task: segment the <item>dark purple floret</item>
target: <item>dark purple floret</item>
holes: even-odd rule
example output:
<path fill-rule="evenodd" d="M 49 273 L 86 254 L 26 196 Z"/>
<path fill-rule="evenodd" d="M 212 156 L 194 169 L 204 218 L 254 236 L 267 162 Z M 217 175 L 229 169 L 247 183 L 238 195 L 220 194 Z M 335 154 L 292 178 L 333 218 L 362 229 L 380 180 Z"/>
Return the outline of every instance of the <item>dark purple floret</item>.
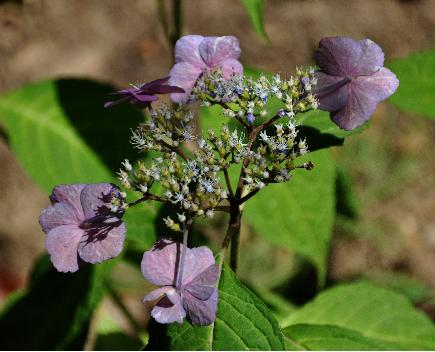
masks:
<path fill-rule="evenodd" d="M 117 187 L 108 183 L 99 184 L 84 184 L 60 185 L 55 187 L 50 197 L 52 204 L 43 211 L 39 219 L 40 224 L 46 235 L 46 248 L 56 269 L 62 272 L 74 272 L 78 270 L 80 261 L 95 264 L 117 256 L 122 250 L 126 231 L 125 226 L 121 219 L 124 211 L 115 204 L 122 204 L 123 200 Z"/>
<path fill-rule="evenodd" d="M 315 58 L 320 70 L 316 72 L 317 83 L 314 89 L 314 94 L 319 101 L 319 109 L 331 112 L 330 118 L 342 129 L 351 130 L 360 126 L 371 117 L 378 103 L 386 99 L 396 91 L 399 82 L 394 73 L 384 67 L 384 54 L 377 44 L 368 39 L 358 41 L 345 37 L 331 37 L 322 39 L 315 54 Z"/>
<path fill-rule="evenodd" d="M 219 277 L 219 268 L 215 263 L 215 259 L 211 251 L 207 247 L 187 248 L 184 258 L 184 270 L 180 270 L 180 265 L 183 248 L 182 244 L 168 239 L 162 238 L 156 242 L 152 249 L 144 253 L 141 265 L 141 269 L 145 278 L 152 283 L 161 287 L 151 292 L 145 297 L 144 301 L 159 300 L 151 312 L 151 314 L 158 323 L 166 324 L 176 322 L 182 323 L 186 316 L 195 325 L 208 325 L 215 321 L 218 297 L 218 291 L 215 287 Z"/>
<path fill-rule="evenodd" d="M 145 83 L 137 87 L 133 87 L 124 89 L 110 94 L 115 96 L 119 99 L 105 103 L 104 107 L 111 107 L 125 101 L 130 103 L 140 108 L 149 108 L 152 102 L 158 100 L 157 94 L 184 93 L 184 89 L 176 86 L 168 85 L 167 83 L 170 77 L 165 77 L 167 78 L 158 79 L 148 83 Z"/>

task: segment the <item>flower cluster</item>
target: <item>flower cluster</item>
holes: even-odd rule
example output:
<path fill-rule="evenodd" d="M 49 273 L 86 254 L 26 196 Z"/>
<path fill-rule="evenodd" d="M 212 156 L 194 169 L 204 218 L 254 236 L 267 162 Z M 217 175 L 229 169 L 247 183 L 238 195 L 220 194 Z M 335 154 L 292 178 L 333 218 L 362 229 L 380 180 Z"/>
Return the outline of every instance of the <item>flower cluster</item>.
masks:
<path fill-rule="evenodd" d="M 357 41 L 342 37 L 322 39 L 315 58 L 321 69 L 297 69 L 295 75 L 289 77 L 260 75 L 258 79 L 245 77 L 239 60 L 240 50 L 238 39 L 231 37 L 205 37 L 193 35 L 180 38 L 175 47 L 175 64 L 168 77 L 115 92 L 117 100 L 106 103 L 107 108 L 124 101 L 146 109 L 146 119 L 132 133 L 130 142 L 140 152 L 151 152 L 153 158 L 147 162 L 140 160 L 132 164 L 128 159 L 124 161 L 118 175 L 122 186 L 138 193 L 141 197 L 127 204 L 125 200 L 126 194 L 111 184 L 62 185 L 55 188 L 51 197 L 52 203 L 41 215 L 40 223 L 46 235 L 46 246 L 55 267 L 61 272 L 75 271 L 85 263 L 98 263 L 116 256 L 122 251 L 126 228 L 122 220 L 123 213 L 130 207 L 148 200 L 172 204 L 178 208 L 177 219 L 169 217 L 163 219 L 167 227 L 183 234 L 183 242 L 163 238 L 156 242 L 152 249 L 144 253 L 141 268 L 144 277 L 152 283 L 161 287 L 146 296 L 143 301 L 157 301 L 151 315 L 160 323 L 182 322 L 186 316 L 195 325 L 210 325 L 216 318 L 219 269 L 211 252 L 207 247 L 187 248 L 187 237 L 195 216 L 212 217 L 215 211 L 230 212 L 230 223 L 223 244 L 224 250 L 240 229 L 241 205 L 267 185 L 289 181 L 295 168 L 312 169 L 312 162 L 298 163 L 297 158 L 308 153 L 307 141 L 299 135 L 295 115 L 318 107 L 331 112 L 331 118 L 343 129 L 353 129 L 368 119 L 379 101 L 384 100 L 397 89 L 398 82 L 393 73 L 383 67 L 383 53 L 379 46 L 369 40 Z M 222 114 L 232 119 L 231 123 L 205 133 L 195 133 L 193 113 L 188 109 L 188 103 L 199 102 L 204 106 L 219 105 L 222 109 Z M 181 104 L 153 106 L 158 94 L 170 94 L 172 101 Z M 237 183 L 232 185 L 229 170 L 237 163 L 240 171 Z M 280 108 L 273 112 L 269 101 L 279 102 Z"/>
<path fill-rule="evenodd" d="M 144 198 L 150 198 L 178 205 L 180 209 L 187 211 L 192 215 L 212 217 L 213 213 L 213 209 L 219 205 L 221 201 L 227 197 L 226 191 L 222 187 L 220 183 L 220 179 L 217 174 L 220 170 L 219 165 L 214 165 L 208 156 L 209 148 L 205 148 L 197 153 L 197 158 L 188 160 L 179 157 L 177 153 L 173 152 L 164 153 L 162 157 L 158 157 L 153 159 L 151 166 L 147 168 L 145 164 L 140 161 L 133 167 L 128 162 L 126 170 L 120 170 L 119 174 L 122 183 L 126 186 L 131 187 L 135 190 L 142 193 Z M 152 188 L 155 183 L 159 183 L 164 192 L 158 195 L 151 194 Z"/>
<path fill-rule="evenodd" d="M 151 111 L 146 122 L 139 125 L 132 135 L 131 140 L 132 145 L 141 151 L 172 151 L 178 148 L 182 143 L 194 140 L 195 138 L 191 122 L 193 118 L 193 113 L 180 106 L 174 108 L 170 108 L 166 105 L 162 104 L 158 108 Z"/>
<path fill-rule="evenodd" d="M 279 183 L 288 181 L 291 177 L 291 173 L 296 167 L 301 168 L 310 169 L 314 166 L 310 163 L 295 166 L 294 160 L 298 157 L 308 153 L 308 147 L 305 139 L 298 138 L 298 131 L 294 119 L 290 119 L 287 124 L 278 124 L 274 125 L 275 130 L 269 134 L 265 129 L 259 135 L 259 146 L 248 154 L 249 162 L 248 166 L 244 168 L 244 175 L 243 182 L 251 189 L 260 189 L 271 183 Z"/>
<path fill-rule="evenodd" d="M 311 109 L 317 109 L 318 105 L 318 101 L 312 93 L 313 88 L 317 81 L 314 69 L 309 69 L 296 69 L 296 75 L 287 79 L 278 74 L 269 79 L 265 75 L 261 74 L 257 80 L 250 78 L 245 78 L 239 75 L 233 75 L 229 79 L 225 79 L 220 70 L 209 71 L 200 78 L 193 89 L 190 98 L 191 101 L 199 100 L 203 105 L 208 106 L 212 104 L 221 104 L 224 108 L 224 115 L 236 118 L 243 121 L 249 125 L 253 125 L 257 119 L 266 117 L 272 113 L 279 113 L 281 117 L 287 116 L 291 118 L 295 116 L 296 113 L 305 112 Z M 282 108 L 279 112 L 273 111 L 268 111 L 267 103 L 271 98 L 275 98 L 282 103 Z"/>

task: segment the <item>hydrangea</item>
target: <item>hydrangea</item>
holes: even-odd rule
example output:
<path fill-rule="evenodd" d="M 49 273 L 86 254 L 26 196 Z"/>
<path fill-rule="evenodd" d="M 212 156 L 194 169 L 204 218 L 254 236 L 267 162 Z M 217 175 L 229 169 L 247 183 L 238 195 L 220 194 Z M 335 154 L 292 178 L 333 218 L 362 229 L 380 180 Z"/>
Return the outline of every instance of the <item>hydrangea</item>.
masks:
<path fill-rule="evenodd" d="M 110 101 L 105 103 L 104 107 L 111 107 L 120 103 L 126 101 L 140 108 L 149 108 L 152 102 L 158 100 L 157 94 L 182 93 L 185 91 L 181 88 L 176 86 L 168 85 L 169 76 L 165 78 L 159 79 L 152 81 L 148 83 L 141 84 L 140 86 L 134 86 L 112 93 L 111 94 L 119 98 L 118 100 Z"/>
<path fill-rule="evenodd" d="M 187 103 L 192 89 L 197 81 L 204 72 L 219 69 L 222 73 L 223 79 L 229 79 L 234 75 L 242 74 L 243 68 L 241 64 L 238 60 L 241 52 L 238 39 L 232 36 L 214 37 L 205 37 L 198 35 L 190 35 L 182 37 L 178 40 L 175 46 L 175 64 L 171 70 L 169 84 L 184 88 L 185 93 L 172 93 L 171 98 L 174 102 Z"/>
<path fill-rule="evenodd" d="M 218 297 L 218 291 L 215 287 L 219 277 L 219 270 L 212 253 L 207 247 L 186 248 L 184 267 L 180 268 L 179 264 L 183 249 L 182 244 L 163 237 L 155 243 L 152 249 L 144 253 L 140 268 L 145 278 L 152 283 L 161 287 L 153 291 L 144 297 L 144 301 L 159 300 L 150 313 L 157 322 L 164 324 L 175 322 L 182 323 L 186 316 L 194 325 L 208 325 L 215 321 Z"/>
<path fill-rule="evenodd" d="M 378 103 L 386 99 L 398 89 L 399 82 L 394 73 L 384 67 L 384 54 L 379 46 L 371 40 L 367 39 L 357 41 L 346 37 L 331 37 L 322 39 L 315 54 L 316 61 L 321 70 L 316 73 L 317 79 L 317 85 L 315 89 L 315 96 L 320 102 L 319 108 L 331 112 L 330 117 L 341 129 L 351 130 L 361 125 L 371 117 Z"/>
<path fill-rule="evenodd" d="M 61 272 L 74 272 L 78 270 L 81 263 L 85 262 L 94 264 L 115 257 L 122 251 L 126 228 L 121 219 L 123 212 L 122 207 L 123 199 L 119 191 L 114 185 L 107 183 L 85 184 L 61 185 L 55 187 L 50 197 L 52 204 L 43 211 L 39 219 L 40 224 L 46 235 L 46 248 L 56 269 Z"/>

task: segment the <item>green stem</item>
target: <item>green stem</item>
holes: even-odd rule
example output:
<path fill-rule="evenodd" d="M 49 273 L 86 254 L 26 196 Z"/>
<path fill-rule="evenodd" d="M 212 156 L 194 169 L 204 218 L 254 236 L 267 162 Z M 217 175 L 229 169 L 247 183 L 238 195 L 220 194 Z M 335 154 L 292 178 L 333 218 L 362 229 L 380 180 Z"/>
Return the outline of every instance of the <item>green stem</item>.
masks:
<path fill-rule="evenodd" d="M 240 239 L 241 220 L 242 212 L 239 205 L 236 201 L 232 201 L 230 207 L 230 219 L 227 231 L 222 247 L 227 249 L 231 242 L 230 255 L 230 266 L 235 273 L 237 271 L 238 263 L 238 251 Z"/>
<path fill-rule="evenodd" d="M 167 18 L 167 14 L 165 5 L 164 0 L 156 0 L 157 4 L 158 14 L 159 18 L 165 37 L 171 45 L 171 40 L 169 32 L 169 27 Z"/>
<path fill-rule="evenodd" d="M 173 26 L 173 31 L 171 35 L 171 41 L 172 47 L 174 47 L 177 40 L 181 37 L 182 27 L 182 0 L 174 0 L 172 1 L 173 7 L 172 5 Z"/>
<path fill-rule="evenodd" d="M 185 257 L 187 250 L 187 246 L 188 234 L 191 226 L 193 222 L 193 218 L 189 218 L 186 222 L 183 229 L 183 242 L 182 247 L 181 256 L 179 264 L 179 268 L 178 272 L 176 285 L 177 289 L 181 289 L 182 287 L 182 283 L 183 275 L 184 271 Z"/>

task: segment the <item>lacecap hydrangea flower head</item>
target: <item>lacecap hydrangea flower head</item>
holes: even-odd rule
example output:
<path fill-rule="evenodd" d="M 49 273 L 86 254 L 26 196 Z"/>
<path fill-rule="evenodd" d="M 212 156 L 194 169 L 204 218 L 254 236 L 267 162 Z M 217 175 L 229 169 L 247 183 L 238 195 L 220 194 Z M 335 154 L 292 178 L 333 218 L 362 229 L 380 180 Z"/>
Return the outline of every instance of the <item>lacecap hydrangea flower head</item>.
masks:
<path fill-rule="evenodd" d="M 122 251 L 126 229 L 121 217 L 129 208 L 146 201 L 154 201 L 173 206 L 182 212 L 176 222 L 169 216 L 163 220 L 172 231 L 184 233 L 182 243 L 166 238 L 159 239 L 150 250 L 145 251 L 141 264 L 141 270 L 144 277 L 158 288 L 145 296 L 144 301 L 156 301 L 150 314 L 160 323 L 182 322 L 185 318 L 195 325 L 207 325 L 215 322 L 218 305 L 218 284 L 220 270 L 210 249 L 206 247 L 188 248 L 188 235 L 194 220 L 199 217 L 211 218 L 218 210 L 230 214 L 227 232 L 222 241 L 222 254 L 231 246 L 230 266 L 236 271 L 243 204 L 270 184 L 290 181 L 295 169 L 311 170 L 314 165 L 310 162 L 300 162 L 299 156 L 309 153 L 309 142 L 300 132 L 296 115 L 319 108 L 330 112 L 332 120 L 343 129 L 354 129 L 369 119 L 379 102 L 389 97 L 397 89 L 398 80 L 391 71 L 383 67 L 384 55 L 380 47 L 368 39 L 358 41 L 350 38 L 340 37 L 322 39 L 315 56 L 320 70 L 299 67 L 294 75 L 261 75 L 256 79 L 244 76 L 239 58 L 241 52 L 238 39 L 232 36 L 214 37 L 189 35 L 178 39 L 175 48 L 175 64 L 167 77 L 115 92 L 116 99 L 107 103 L 106 108 L 125 101 L 146 110 L 144 120 L 132 133 L 131 144 L 141 152 L 153 152 L 153 160 L 139 160 L 132 164 L 126 159 L 118 173 L 122 186 L 141 197 L 129 203 L 125 203 L 125 195 L 110 183 L 63 185 L 57 186 L 51 195 L 52 205 L 45 209 L 39 220 L 46 235 L 46 246 L 56 270 L 73 273 L 84 263 L 98 263 L 116 256 Z M 191 102 L 198 102 L 203 106 L 217 105 L 222 107 L 222 115 L 231 118 L 239 127 L 224 123 L 219 130 L 210 130 L 206 133 L 198 133 L 194 127 L 194 114 L 189 108 Z M 170 94 L 172 101 L 179 104 L 154 106 L 159 94 Z M 240 171 L 237 183 L 232 182 L 229 171 L 236 164 Z M 281 104 L 280 109 L 271 108 L 268 103 L 271 98 Z M 194 151 L 183 148 L 188 141 Z"/>
<path fill-rule="evenodd" d="M 39 219 L 40 224 L 46 235 L 46 248 L 56 269 L 62 272 L 76 272 L 82 262 L 95 264 L 117 256 L 122 251 L 126 228 L 121 219 L 123 212 L 122 207 L 123 199 L 118 189 L 114 185 L 107 183 L 85 184 L 61 185 L 55 187 L 50 197 L 52 204 L 43 211 Z"/>
<path fill-rule="evenodd" d="M 388 98 L 397 90 L 399 82 L 394 73 L 384 67 L 384 54 L 380 46 L 368 39 L 356 40 L 345 37 L 322 38 L 314 57 L 321 70 L 316 73 L 317 79 L 317 84 L 314 89 L 316 98 L 320 101 L 319 109 L 331 112 L 331 118 L 341 129 L 351 130 L 360 126 L 371 117 L 378 103 Z"/>

